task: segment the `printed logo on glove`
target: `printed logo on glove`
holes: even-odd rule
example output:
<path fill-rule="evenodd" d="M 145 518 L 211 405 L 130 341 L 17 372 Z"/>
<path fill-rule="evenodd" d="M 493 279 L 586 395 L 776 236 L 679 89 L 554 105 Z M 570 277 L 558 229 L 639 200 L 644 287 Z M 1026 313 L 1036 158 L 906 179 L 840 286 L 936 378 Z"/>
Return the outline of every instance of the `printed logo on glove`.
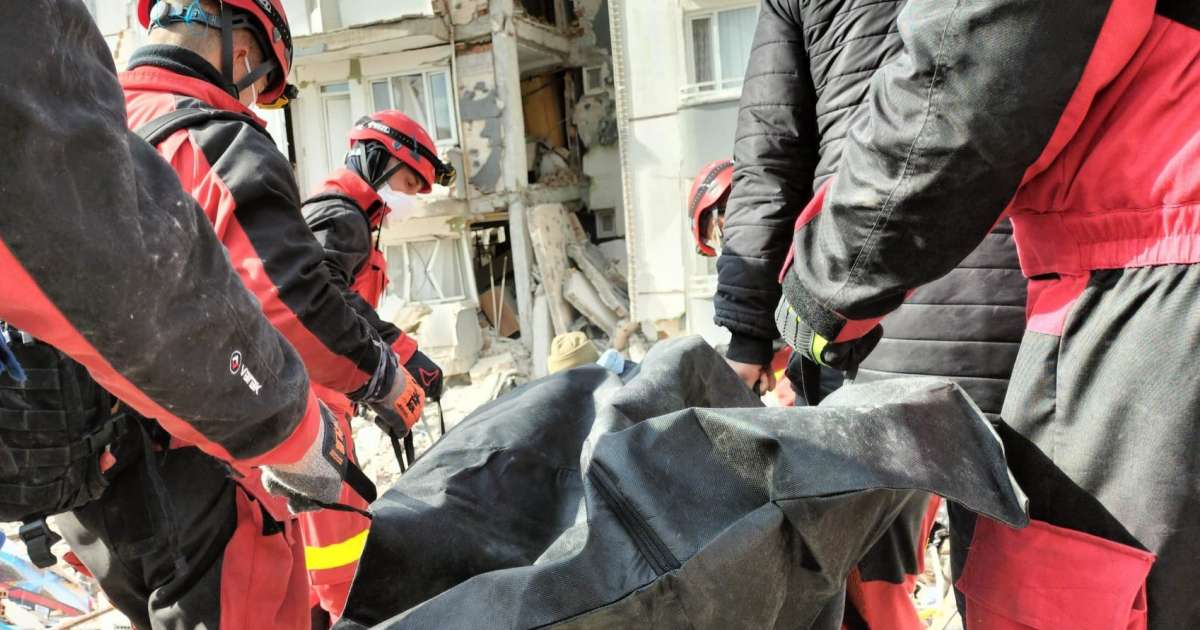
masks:
<path fill-rule="evenodd" d="M 388 396 L 383 401 L 367 404 L 375 413 L 375 423 L 387 433 L 396 438 L 403 438 L 422 417 L 425 401 L 425 393 L 416 380 L 405 371 L 397 369 L 395 373 L 394 382 Z"/>
<path fill-rule="evenodd" d="M 881 326 L 877 325 L 862 337 L 835 343 L 830 341 L 813 330 L 792 308 L 785 298 L 779 302 L 776 312 L 776 324 L 783 340 L 797 352 L 820 365 L 844 371 L 854 371 L 877 345 L 881 338 L 883 330 Z"/>
<path fill-rule="evenodd" d="M 427 400 L 435 401 L 440 400 L 443 389 L 444 381 L 442 369 L 422 352 L 416 351 L 404 366 L 405 370 L 416 380 L 424 391 Z"/>

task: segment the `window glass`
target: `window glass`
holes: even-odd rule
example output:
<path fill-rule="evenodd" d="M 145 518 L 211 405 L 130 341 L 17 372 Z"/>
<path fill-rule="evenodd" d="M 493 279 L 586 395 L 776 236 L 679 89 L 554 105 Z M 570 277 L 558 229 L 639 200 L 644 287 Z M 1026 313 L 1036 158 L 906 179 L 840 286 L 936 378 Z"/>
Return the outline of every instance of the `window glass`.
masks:
<path fill-rule="evenodd" d="M 396 77 L 392 78 L 393 99 L 394 107 L 421 123 L 427 126 L 429 120 L 423 74 Z"/>
<path fill-rule="evenodd" d="M 454 135 L 452 128 L 452 102 L 449 90 L 449 77 L 447 72 L 437 72 L 429 75 L 430 83 L 430 89 L 434 118 L 431 132 L 438 141 L 452 139 Z"/>
<path fill-rule="evenodd" d="M 441 302 L 465 299 L 466 295 L 464 268 L 459 238 L 451 238 L 409 242 L 385 248 L 390 281 L 387 293 L 408 302 Z"/>
<path fill-rule="evenodd" d="M 326 85 L 321 88 L 323 113 L 326 133 L 326 171 L 331 171 L 342 164 L 348 147 L 348 137 L 353 125 L 351 106 L 348 83 Z"/>
<path fill-rule="evenodd" d="M 388 109 L 392 109 L 391 93 L 388 80 L 376 81 L 371 83 L 373 106 L 374 111 L 379 111 Z"/>

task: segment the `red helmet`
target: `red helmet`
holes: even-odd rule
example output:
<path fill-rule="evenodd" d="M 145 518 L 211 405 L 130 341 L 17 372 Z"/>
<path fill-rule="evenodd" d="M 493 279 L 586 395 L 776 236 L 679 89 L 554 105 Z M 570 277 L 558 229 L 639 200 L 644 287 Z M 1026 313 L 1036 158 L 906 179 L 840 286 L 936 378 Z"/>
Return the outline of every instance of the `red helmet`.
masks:
<path fill-rule="evenodd" d="M 717 210 L 718 216 L 722 214 L 732 186 L 734 165 L 731 160 L 723 159 L 709 163 L 702 168 L 694 180 L 689 198 L 688 212 L 692 222 L 692 233 L 698 251 L 701 255 L 712 257 L 718 255 L 710 241 L 708 226 L 712 210 Z"/>
<path fill-rule="evenodd" d="M 283 0 L 217 0 L 221 7 L 221 14 L 217 16 L 210 15 L 201 10 L 195 1 L 186 9 L 158 0 L 138 0 L 137 15 L 142 26 L 148 29 L 173 23 L 198 23 L 222 32 L 243 27 L 251 31 L 268 60 L 234 85 L 239 92 L 265 75 L 269 75 L 269 87 L 258 96 L 258 104 L 265 108 L 280 108 L 295 98 L 299 91 L 286 81 L 292 64 L 293 44 Z M 223 58 L 230 61 L 232 54 L 229 38 L 223 37 Z M 233 68 L 225 67 L 220 70 L 232 85 Z"/>
<path fill-rule="evenodd" d="M 419 193 L 428 194 L 432 189 L 432 184 L 451 186 L 458 175 L 453 167 L 443 162 L 437 155 L 434 143 L 423 127 L 404 113 L 396 110 L 385 110 L 360 119 L 350 133 L 351 148 L 358 142 L 372 140 L 381 143 L 387 151 L 418 174 L 425 183 Z"/>

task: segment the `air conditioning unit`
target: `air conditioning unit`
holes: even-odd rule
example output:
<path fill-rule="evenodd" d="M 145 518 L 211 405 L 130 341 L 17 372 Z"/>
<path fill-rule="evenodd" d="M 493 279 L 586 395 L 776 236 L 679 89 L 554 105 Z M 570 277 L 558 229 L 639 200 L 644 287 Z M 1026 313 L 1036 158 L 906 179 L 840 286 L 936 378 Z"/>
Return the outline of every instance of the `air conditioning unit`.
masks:
<path fill-rule="evenodd" d="M 583 69 L 584 95 L 600 94 L 607 91 L 606 76 L 606 68 L 604 65 L 590 66 Z"/>
<path fill-rule="evenodd" d="M 616 238 L 621 236 L 617 218 L 616 210 L 612 208 L 594 210 L 597 238 L 601 239 Z"/>

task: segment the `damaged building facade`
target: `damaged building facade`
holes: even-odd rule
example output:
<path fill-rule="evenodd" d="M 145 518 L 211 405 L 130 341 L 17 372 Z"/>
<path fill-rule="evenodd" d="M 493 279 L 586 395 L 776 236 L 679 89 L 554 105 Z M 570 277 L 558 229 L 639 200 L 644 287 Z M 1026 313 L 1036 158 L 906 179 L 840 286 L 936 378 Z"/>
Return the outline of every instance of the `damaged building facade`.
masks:
<path fill-rule="evenodd" d="M 302 189 L 315 190 L 330 171 L 341 165 L 351 127 L 362 116 L 388 107 L 406 112 L 429 130 L 443 159 L 457 167 L 459 178 L 452 188 L 439 188 L 391 216 L 381 238 L 392 281 L 380 309 L 385 316 L 414 322 L 416 336 L 450 374 L 468 372 L 480 345 L 479 312 L 502 337 L 519 333 L 528 345 L 546 345 L 552 335 L 566 330 L 557 317 L 539 330 L 538 296 L 563 292 L 545 285 L 567 272 L 549 268 L 539 273 L 538 254 L 545 249 L 531 220 L 546 205 L 580 218 L 590 244 L 618 241 L 623 234 L 618 152 L 607 11 L 603 0 L 451 0 L 380 2 L 345 0 L 296 0 L 287 4 L 297 45 L 293 79 L 301 93 L 292 111 L 291 148 Z M 605 244 L 613 259 L 606 264 L 623 264 L 624 243 Z"/>
<path fill-rule="evenodd" d="M 688 234 L 687 197 L 692 175 L 706 162 L 730 155 L 737 103 L 758 8 L 745 0 L 400 0 L 286 0 L 296 46 L 292 80 L 301 90 L 288 113 L 262 112 L 279 147 L 293 160 L 302 192 L 315 192 L 329 173 L 342 164 L 350 129 L 360 117 L 388 107 L 404 111 L 429 129 L 441 157 L 459 170 L 458 182 L 395 210 L 380 236 L 391 281 L 381 307 L 383 315 L 409 327 L 449 374 L 468 373 L 483 342 L 482 324 L 501 336 L 519 336 L 532 351 L 535 375 L 541 373 L 551 337 L 582 328 L 601 342 L 621 347 L 681 333 L 700 333 L 716 344 L 725 340 L 711 320 L 716 265 L 694 253 Z M 129 0 L 88 1 L 120 67 L 144 40 Z"/>

